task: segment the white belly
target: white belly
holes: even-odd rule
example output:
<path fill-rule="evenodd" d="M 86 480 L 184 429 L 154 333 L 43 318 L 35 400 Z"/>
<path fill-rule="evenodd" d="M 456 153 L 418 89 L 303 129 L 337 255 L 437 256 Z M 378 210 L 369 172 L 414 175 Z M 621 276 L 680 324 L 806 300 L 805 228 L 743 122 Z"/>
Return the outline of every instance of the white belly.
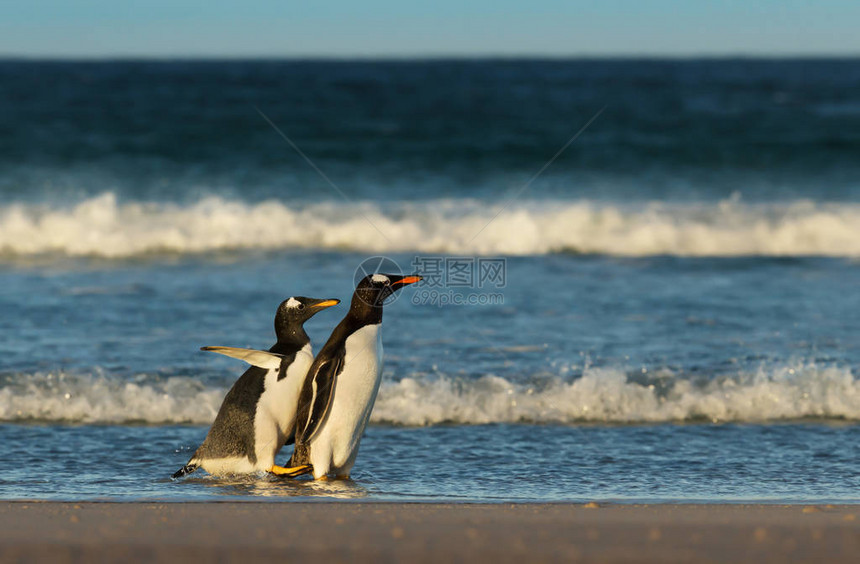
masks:
<path fill-rule="evenodd" d="M 309 343 L 296 354 L 294 360 L 288 368 L 285 379 L 278 380 L 279 370 L 271 370 L 266 374 L 263 393 L 258 404 L 255 419 L 255 449 L 257 458 L 256 469 L 266 471 L 270 469 L 278 452 L 284 444 L 289 433 L 294 428 L 299 396 L 307 372 L 313 360 L 311 347 Z"/>
<path fill-rule="evenodd" d="M 200 467 L 213 476 L 219 476 L 237 474 L 249 474 L 259 470 L 256 464 L 252 464 L 248 457 L 243 456 L 241 457 L 209 458 L 200 460 L 198 463 Z"/>
<path fill-rule="evenodd" d="M 373 408 L 380 385 L 382 369 L 382 350 L 380 324 L 364 326 L 347 338 L 343 371 L 337 376 L 331 408 L 321 428 L 310 443 L 310 456 L 316 479 L 332 472 L 340 476 L 348 476 L 357 455 L 359 444 Z"/>

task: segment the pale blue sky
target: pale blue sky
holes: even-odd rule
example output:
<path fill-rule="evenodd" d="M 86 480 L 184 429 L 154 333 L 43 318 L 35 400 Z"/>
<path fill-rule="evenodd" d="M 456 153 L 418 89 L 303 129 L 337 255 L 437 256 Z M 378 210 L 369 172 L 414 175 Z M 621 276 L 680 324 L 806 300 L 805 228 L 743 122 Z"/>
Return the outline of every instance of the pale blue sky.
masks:
<path fill-rule="evenodd" d="M 0 0 L 0 56 L 65 57 L 254 57 L 478 56 L 725 55 L 860 55 L 860 0 L 754 0 L 738 1 L 622 0 L 584 1 L 540 0 L 517 2 L 506 0 L 441 0 L 421 2 L 366 0 L 275 1 L 241 2 L 221 0 L 151 0 Z"/>

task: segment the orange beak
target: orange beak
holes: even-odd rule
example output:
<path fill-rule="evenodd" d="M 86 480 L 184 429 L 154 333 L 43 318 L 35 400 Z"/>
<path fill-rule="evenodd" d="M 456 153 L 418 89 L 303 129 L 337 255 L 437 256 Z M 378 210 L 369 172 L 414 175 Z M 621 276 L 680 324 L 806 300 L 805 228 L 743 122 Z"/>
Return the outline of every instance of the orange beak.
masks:
<path fill-rule="evenodd" d="M 424 279 L 423 277 L 416 275 L 412 275 L 403 278 L 398 281 L 393 283 L 392 285 L 407 285 L 416 283 Z"/>

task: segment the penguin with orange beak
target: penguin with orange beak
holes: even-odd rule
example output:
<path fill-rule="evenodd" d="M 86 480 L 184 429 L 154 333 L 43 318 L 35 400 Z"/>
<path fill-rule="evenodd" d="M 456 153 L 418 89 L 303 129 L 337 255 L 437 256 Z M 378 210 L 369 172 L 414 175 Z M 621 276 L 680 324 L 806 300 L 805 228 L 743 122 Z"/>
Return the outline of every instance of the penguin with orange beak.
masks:
<path fill-rule="evenodd" d="M 188 461 L 173 477 L 180 478 L 201 468 L 214 475 L 268 472 L 281 475 L 291 473 L 273 463 L 277 453 L 294 435 L 298 402 L 306 374 L 313 361 L 311 342 L 303 327 L 304 323 L 317 313 L 339 303 L 338 299 L 317 299 L 295 296 L 283 301 L 278 308 L 275 319 L 277 343 L 267 351 L 229 347 L 205 347 L 201 349 L 243 360 L 251 365 L 228 392 L 213 424 L 204 441 Z"/>
<path fill-rule="evenodd" d="M 324 480 L 331 476 L 343 479 L 348 478 L 356 459 L 361 439 L 371 414 L 380 385 L 383 361 L 383 350 L 380 331 L 384 302 L 397 291 L 423 279 L 418 275 L 403 276 L 380 274 L 371 274 L 362 279 L 356 287 L 349 310 L 314 360 L 305 378 L 298 404 L 295 449 L 287 470 L 292 476 L 312 472 L 315 479 Z"/>

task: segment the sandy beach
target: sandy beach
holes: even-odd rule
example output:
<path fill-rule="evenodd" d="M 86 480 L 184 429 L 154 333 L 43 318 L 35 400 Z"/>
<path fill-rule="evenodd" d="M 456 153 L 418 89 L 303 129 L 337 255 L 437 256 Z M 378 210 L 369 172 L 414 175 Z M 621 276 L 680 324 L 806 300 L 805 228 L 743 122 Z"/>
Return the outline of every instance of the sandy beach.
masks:
<path fill-rule="evenodd" d="M 44 560 L 56 562 L 186 560 L 248 561 L 266 558 L 352 562 L 407 561 L 414 562 L 465 561 L 526 562 L 589 561 L 616 562 L 796 562 L 814 560 L 832 562 L 854 562 L 860 546 L 860 506 L 743 505 L 676 505 L 518 504 L 514 505 L 346 503 L 100 503 L 4 502 L 0 506 L 0 560 L 6 562 Z"/>

